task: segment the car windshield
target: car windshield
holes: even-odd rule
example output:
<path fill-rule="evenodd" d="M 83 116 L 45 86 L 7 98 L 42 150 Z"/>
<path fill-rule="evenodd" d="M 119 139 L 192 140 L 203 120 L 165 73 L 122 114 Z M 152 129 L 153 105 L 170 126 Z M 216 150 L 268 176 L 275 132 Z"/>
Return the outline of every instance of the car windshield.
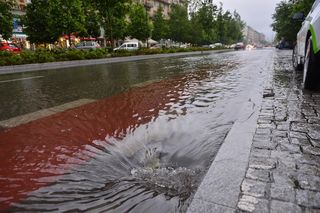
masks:
<path fill-rule="evenodd" d="M 16 48 L 18 47 L 14 44 L 10 43 L 9 46 L 15 48 Z"/>

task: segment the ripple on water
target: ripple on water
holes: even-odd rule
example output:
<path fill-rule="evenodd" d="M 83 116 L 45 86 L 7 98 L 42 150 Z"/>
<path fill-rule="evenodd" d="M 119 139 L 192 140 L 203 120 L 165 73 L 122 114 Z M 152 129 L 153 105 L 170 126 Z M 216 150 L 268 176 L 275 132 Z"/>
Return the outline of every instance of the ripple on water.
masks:
<path fill-rule="evenodd" d="M 201 58 L 181 59 L 188 64 L 180 65 L 184 68 L 194 70 L 172 80 L 167 89 L 160 107 L 152 105 L 145 107 L 148 115 L 153 117 L 147 122 L 138 122 L 124 129 L 118 129 L 112 134 L 107 135 L 104 140 L 99 139 L 85 145 L 80 149 L 74 149 L 73 157 L 66 155 L 61 155 L 61 159 L 69 159 L 65 164 L 74 165 L 67 172 L 49 185 L 31 193 L 25 200 L 13 205 L 12 211 L 51 212 L 74 212 L 81 211 L 104 212 L 178 212 L 186 209 L 190 200 L 201 179 L 208 168 L 232 125 L 233 119 L 223 115 L 223 109 L 229 98 L 236 95 L 238 90 L 237 78 L 233 77 L 238 73 L 231 70 L 225 70 L 227 63 L 222 59 L 217 66 L 209 55 L 206 59 Z M 134 94 L 132 91 L 130 95 L 124 96 L 122 109 L 129 108 L 133 110 L 130 117 L 142 120 L 146 120 L 141 112 L 136 114 L 132 99 Z M 50 182 L 50 177 L 44 177 L 36 180 L 42 182 Z M 159 101 L 151 92 L 150 96 L 155 102 Z M 235 83 L 228 87 L 226 81 L 230 81 Z M 56 147 L 62 152 L 65 147 Z M 96 118 L 97 122 L 105 118 Z M 215 104 L 222 101 L 219 107 Z M 143 90 L 144 86 L 137 89 Z M 99 129 L 104 129 L 103 125 Z M 91 126 L 86 127 L 90 130 Z"/>

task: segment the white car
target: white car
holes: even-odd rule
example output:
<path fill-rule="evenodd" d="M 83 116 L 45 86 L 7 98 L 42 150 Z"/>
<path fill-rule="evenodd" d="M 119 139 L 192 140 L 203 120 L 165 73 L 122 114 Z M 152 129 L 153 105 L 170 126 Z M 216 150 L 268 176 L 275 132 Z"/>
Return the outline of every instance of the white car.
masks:
<path fill-rule="evenodd" d="M 121 50 L 134 51 L 139 49 L 139 42 L 126 42 L 124 43 L 120 46 L 116 48 L 114 48 L 114 52 L 115 51 Z"/>
<path fill-rule="evenodd" d="M 94 49 L 101 48 L 101 46 L 95 41 L 82 41 L 76 45 L 75 48 L 77 49 L 81 49 L 85 50 Z"/>
<path fill-rule="evenodd" d="M 297 43 L 294 49 L 293 54 L 293 64 L 296 70 L 303 70 L 303 87 L 306 89 L 314 89 L 320 86 L 320 0 L 316 0 L 313 5 L 309 13 L 305 19 L 300 30 L 297 35 Z"/>

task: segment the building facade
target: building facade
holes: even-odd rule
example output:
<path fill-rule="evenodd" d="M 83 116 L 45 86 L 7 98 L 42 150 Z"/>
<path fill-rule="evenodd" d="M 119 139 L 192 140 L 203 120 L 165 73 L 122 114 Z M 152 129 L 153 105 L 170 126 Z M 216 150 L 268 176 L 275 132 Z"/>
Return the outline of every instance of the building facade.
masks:
<path fill-rule="evenodd" d="M 171 5 L 176 4 L 181 4 L 185 1 L 181 0 L 137 0 L 135 1 L 144 5 L 144 6 L 147 10 L 150 17 L 153 17 L 156 12 L 157 11 L 159 7 L 162 7 L 165 18 L 169 18 L 169 16 Z"/>
<path fill-rule="evenodd" d="M 249 26 L 245 26 L 243 32 L 244 39 L 245 43 L 254 45 L 261 44 L 265 43 L 266 39 L 264 34 L 257 31 L 251 27 Z"/>

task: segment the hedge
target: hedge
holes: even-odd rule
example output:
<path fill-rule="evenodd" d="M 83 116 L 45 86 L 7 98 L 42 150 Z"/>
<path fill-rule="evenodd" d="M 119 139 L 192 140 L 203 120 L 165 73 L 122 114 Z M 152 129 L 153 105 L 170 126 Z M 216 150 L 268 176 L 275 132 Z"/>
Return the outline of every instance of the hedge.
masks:
<path fill-rule="evenodd" d="M 40 63 L 52 62 L 63 61 L 82 60 L 89 59 L 96 59 L 112 57 L 118 57 L 138 55 L 162 54 L 167 53 L 187 52 L 196 51 L 205 51 L 213 49 L 194 47 L 192 48 L 174 48 L 152 49 L 142 48 L 136 51 L 127 51 L 123 50 L 110 53 L 110 49 L 105 48 L 93 49 L 89 50 L 67 49 L 54 49 L 50 50 L 46 49 L 38 49 L 34 51 L 27 50 L 23 50 L 20 54 L 15 54 L 10 52 L 4 51 L 0 51 L 0 66 L 25 64 Z"/>

